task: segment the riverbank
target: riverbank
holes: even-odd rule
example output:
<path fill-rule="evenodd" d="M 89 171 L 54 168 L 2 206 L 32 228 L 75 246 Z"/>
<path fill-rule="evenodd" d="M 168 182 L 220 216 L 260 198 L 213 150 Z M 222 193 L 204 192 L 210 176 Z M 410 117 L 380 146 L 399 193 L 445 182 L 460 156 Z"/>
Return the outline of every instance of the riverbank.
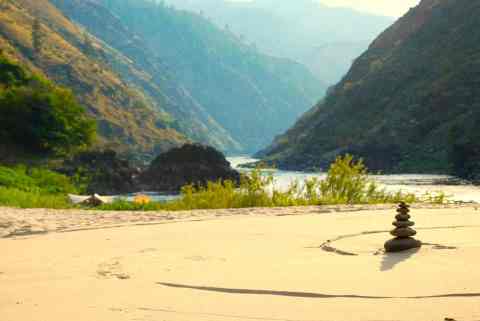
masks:
<path fill-rule="evenodd" d="M 392 210 L 396 208 L 396 204 L 382 204 L 380 205 L 346 205 L 324 206 L 288 207 L 274 208 L 250 208 L 182 211 L 152 211 L 148 212 L 136 211 L 105 211 L 74 209 L 24 209 L 0 207 L 0 238 L 11 238 L 54 233 L 61 233 L 101 229 L 117 228 L 140 225 L 150 225 L 194 221 L 213 220 L 223 218 L 243 216 L 265 216 L 270 217 L 295 216 L 315 214 L 346 213 L 385 210 Z M 450 209 L 454 210 L 465 209 L 480 209 L 480 204 L 422 204 L 412 204 L 412 210 L 443 209 Z"/>
<path fill-rule="evenodd" d="M 444 194 L 447 201 L 454 202 L 475 202 L 480 203 L 480 186 L 472 184 L 469 182 L 452 176 L 435 174 L 381 174 L 370 173 L 369 177 L 383 188 L 390 192 L 394 193 L 400 191 L 413 194 L 420 198 L 428 194 L 436 195 L 440 194 Z M 307 180 L 316 179 L 321 180 L 326 178 L 327 173 L 315 172 L 310 172 L 288 171 L 276 169 L 263 170 L 272 174 L 275 180 L 275 187 L 283 191 L 287 190 L 292 183 L 298 182 L 301 184 Z M 242 157 L 229 157 L 228 159 L 231 163 L 233 168 L 246 173 L 252 169 L 242 168 L 243 164 L 256 163 L 261 160 L 244 156 Z"/>
<path fill-rule="evenodd" d="M 284 320 L 313 321 L 331 320 L 354 321 L 388 320 L 407 321 L 442 320 L 480 320 L 480 271 L 477 267 L 480 254 L 480 212 L 477 206 L 429 206 L 423 204 L 411 206 L 419 239 L 425 243 L 421 250 L 388 255 L 381 251 L 395 214 L 394 206 L 350 206 L 192 211 L 188 212 L 153 212 L 149 213 L 107 212 L 103 213 L 73 210 L 24 210 L 0 208 L 0 220 L 3 236 L 0 240 L 2 259 L 0 263 L 0 313 L 3 321 L 69 320 L 74 321 L 106 320 L 181 321 Z M 8 225 L 22 228 L 26 233 L 5 234 Z"/>

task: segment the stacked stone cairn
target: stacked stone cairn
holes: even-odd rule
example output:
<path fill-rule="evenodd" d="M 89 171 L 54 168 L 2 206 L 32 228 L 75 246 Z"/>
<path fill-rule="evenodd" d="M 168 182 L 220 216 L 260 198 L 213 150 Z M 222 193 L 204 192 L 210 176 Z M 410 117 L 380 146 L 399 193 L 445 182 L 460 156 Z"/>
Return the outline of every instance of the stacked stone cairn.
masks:
<path fill-rule="evenodd" d="M 411 249 L 420 248 L 422 244 L 421 242 L 413 238 L 417 233 L 412 227 L 416 224 L 408 219 L 412 218 L 409 214 L 410 210 L 408 205 L 402 201 L 397 209 L 396 221 L 392 223 L 396 228 L 390 232 L 395 238 L 390 240 L 385 243 L 385 248 L 386 252 L 399 252 Z"/>

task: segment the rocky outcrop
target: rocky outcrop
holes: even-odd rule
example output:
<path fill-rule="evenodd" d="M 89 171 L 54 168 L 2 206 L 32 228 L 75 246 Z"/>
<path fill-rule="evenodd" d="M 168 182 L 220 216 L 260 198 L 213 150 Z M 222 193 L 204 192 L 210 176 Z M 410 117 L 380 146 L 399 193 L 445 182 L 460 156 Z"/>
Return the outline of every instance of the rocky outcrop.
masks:
<path fill-rule="evenodd" d="M 114 151 L 93 151 L 80 154 L 69 160 L 64 161 L 62 168 L 59 171 L 71 177 L 76 177 L 76 179 L 83 179 L 87 186 L 87 194 L 115 195 L 131 193 L 139 191 L 135 180 L 139 173 L 139 169 L 133 167 L 129 161 L 121 159 Z"/>
<path fill-rule="evenodd" d="M 173 192 L 177 192 L 184 186 L 188 184 L 193 184 L 199 186 L 204 186 L 208 181 L 231 180 L 238 183 L 240 179 L 240 174 L 232 168 L 224 155 L 212 147 L 196 144 L 188 144 L 181 147 L 173 149 L 157 157 L 145 171 L 140 175 L 139 180 L 142 189 L 152 191 Z"/>

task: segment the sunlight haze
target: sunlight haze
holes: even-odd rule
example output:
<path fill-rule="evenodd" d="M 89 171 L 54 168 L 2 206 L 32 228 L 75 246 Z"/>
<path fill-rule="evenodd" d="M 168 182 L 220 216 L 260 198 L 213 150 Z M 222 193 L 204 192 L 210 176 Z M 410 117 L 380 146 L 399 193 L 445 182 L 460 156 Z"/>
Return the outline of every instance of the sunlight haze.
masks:
<path fill-rule="evenodd" d="M 390 16 L 395 17 L 399 17 L 403 15 L 412 7 L 416 6 L 421 0 L 316 0 L 325 5 L 335 7 L 342 7 L 351 8 L 359 11 L 372 13 L 380 15 Z M 236 2 L 251 1 L 253 0 L 230 0 Z M 284 1 L 291 1 L 289 0 L 281 0 Z"/>
<path fill-rule="evenodd" d="M 410 8 L 416 6 L 421 0 L 321 0 L 320 2 L 326 5 L 333 6 L 345 7 L 349 7 L 358 10 L 377 14 L 390 16 L 399 17 L 406 13 Z"/>

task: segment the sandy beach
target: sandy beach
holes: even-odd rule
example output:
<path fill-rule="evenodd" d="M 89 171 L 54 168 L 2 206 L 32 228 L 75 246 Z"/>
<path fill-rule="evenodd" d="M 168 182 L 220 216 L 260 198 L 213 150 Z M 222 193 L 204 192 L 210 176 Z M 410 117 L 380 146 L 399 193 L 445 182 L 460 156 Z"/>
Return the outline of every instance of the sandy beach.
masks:
<path fill-rule="evenodd" d="M 273 209 L 251 209 L 152 213 L 27 210 L 0 208 L 0 321 L 132 321 L 198 321 L 285 320 L 289 321 L 366 320 L 391 320 L 420 321 L 453 319 L 458 320 L 480 320 L 480 211 L 475 205 L 453 206 L 422 206 L 412 206 L 412 214 L 419 237 L 425 244 L 421 249 L 398 254 L 386 254 L 381 251 L 384 242 L 388 239 L 395 211 L 393 206 L 316 207 Z"/>

